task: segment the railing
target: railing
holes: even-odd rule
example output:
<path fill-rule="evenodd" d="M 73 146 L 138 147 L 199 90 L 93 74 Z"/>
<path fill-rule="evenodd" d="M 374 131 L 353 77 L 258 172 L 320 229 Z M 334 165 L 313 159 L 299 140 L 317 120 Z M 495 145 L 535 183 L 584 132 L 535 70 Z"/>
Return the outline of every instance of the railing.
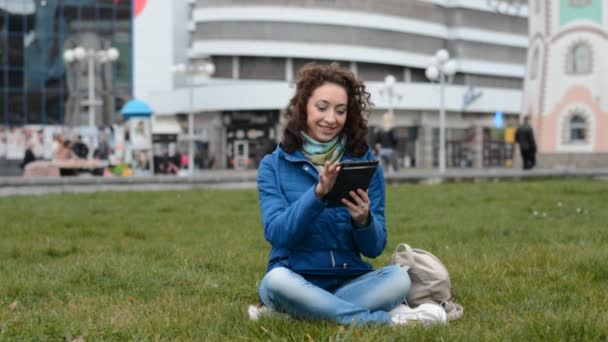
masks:
<path fill-rule="evenodd" d="M 513 160 L 514 156 L 514 145 L 503 141 L 493 141 L 484 141 L 483 148 L 483 167 L 501 167 L 510 166 Z"/>
<path fill-rule="evenodd" d="M 486 140 L 483 144 L 482 149 L 482 167 L 511 167 L 514 156 L 514 145 L 503 141 Z M 446 142 L 446 166 L 449 168 L 475 168 L 475 157 L 474 143 L 466 141 L 452 140 Z M 433 167 L 437 167 L 438 163 L 438 142 L 435 142 L 433 148 Z"/>

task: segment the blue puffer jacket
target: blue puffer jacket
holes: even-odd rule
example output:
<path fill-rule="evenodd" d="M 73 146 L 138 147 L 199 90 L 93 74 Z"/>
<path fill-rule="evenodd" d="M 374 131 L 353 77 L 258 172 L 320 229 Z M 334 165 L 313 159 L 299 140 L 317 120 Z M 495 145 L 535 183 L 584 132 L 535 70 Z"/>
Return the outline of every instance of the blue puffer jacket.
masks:
<path fill-rule="evenodd" d="M 265 238 L 272 246 L 267 271 L 280 266 L 289 268 L 302 275 L 349 277 L 372 271 L 371 265 L 361 259 L 361 255 L 370 258 L 374 258 L 381 254 L 386 244 L 386 232 L 384 212 L 385 198 L 384 178 L 380 166 L 375 173 L 369 187 L 370 207 L 370 224 L 366 227 L 358 228 L 354 226 L 349 211 L 344 207 L 328 208 L 326 203 L 315 196 L 314 187 L 318 181 L 318 171 L 299 150 L 291 154 L 283 151 L 279 145 L 274 152 L 263 159 L 258 170 L 258 187 Z M 345 155 L 341 160 L 375 160 L 373 155 L 369 149 L 363 157 L 353 158 Z"/>

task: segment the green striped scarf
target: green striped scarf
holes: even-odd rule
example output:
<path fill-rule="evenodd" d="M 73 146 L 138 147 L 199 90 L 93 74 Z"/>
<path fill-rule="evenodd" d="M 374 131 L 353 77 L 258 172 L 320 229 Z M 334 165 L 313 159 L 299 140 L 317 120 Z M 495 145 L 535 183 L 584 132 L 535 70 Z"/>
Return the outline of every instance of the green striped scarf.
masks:
<path fill-rule="evenodd" d="M 301 132 L 304 139 L 304 143 L 302 147 L 302 152 L 318 169 L 322 168 L 327 160 L 331 164 L 336 161 L 340 160 L 344 153 L 344 147 L 346 142 L 346 138 L 339 135 L 327 142 L 318 142 L 303 132 Z"/>

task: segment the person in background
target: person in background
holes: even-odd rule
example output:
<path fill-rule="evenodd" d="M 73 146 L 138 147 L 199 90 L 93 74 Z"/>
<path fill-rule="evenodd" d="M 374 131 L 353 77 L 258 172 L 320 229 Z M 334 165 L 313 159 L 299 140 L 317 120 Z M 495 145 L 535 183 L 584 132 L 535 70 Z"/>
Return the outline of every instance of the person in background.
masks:
<path fill-rule="evenodd" d="M 179 149 L 175 149 L 174 153 L 170 158 L 172 163 L 176 166 L 178 170 L 181 169 L 185 169 L 187 168 L 187 164 L 185 165 L 186 166 L 182 165 L 183 160 L 183 156 Z M 186 162 L 187 163 L 187 159 Z"/>
<path fill-rule="evenodd" d="M 31 149 L 33 154 L 36 159 L 44 159 L 44 138 L 42 129 L 38 129 L 36 130 L 30 130 L 28 133 L 28 145 Z"/>
<path fill-rule="evenodd" d="M 54 160 L 58 160 L 59 158 L 59 154 L 63 147 L 63 137 L 59 134 L 57 133 L 53 135 L 52 152 L 52 159 Z"/>
<path fill-rule="evenodd" d="M 523 124 L 518 127 L 515 134 L 515 141 L 519 144 L 520 152 L 522 157 L 523 165 L 523 170 L 529 170 L 533 168 L 536 164 L 536 154 L 537 148 L 532 127 L 530 125 L 530 116 L 526 115 L 524 118 Z"/>
<path fill-rule="evenodd" d="M 141 170 L 148 170 L 150 167 L 149 159 L 148 158 L 148 154 L 144 151 L 138 151 L 137 154 L 137 168 Z"/>
<path fill-rule="evenodd" d="M 21 169 L 25 169 L 25 166 L 31 162 L 35 161 L 36 159 L 36 157 L 33 151 L 33 149 L 31 143 L 28 143 L 25 152 L 24 157 L 21 163 L 20 162 L 20 167 Z"/>
<path fill-rule="evenodd" d="M 400 267 L 392 265 L 375 270 L 362 257 L 377 258 L 385 248 L 387 235 L 384 212 L 385 188 L 382 168 L 378 167 L 370 183 L 368 191 L 359 190 L 350 193 L 350 199 L 343 198 L 341 207 L 328 207 L 323 198 L 333 188 L 342 161 L 366 161 L 375 159 L 366 141 L 367 129 L 366 115 L 370 112 L 370 96 L 365 87 L 351 72 L 333 63 L 328 65 L 308 64 L 300 70 L 295 93 L 286 110 L 287 121 L 280 145 L 270 154 L 264 157 L 258 170 L 258 190 L 264 236 L 271 246 L 267 270 L 259 287 L 259 297 L 264 306 L 249 308 L 250 317 L 257 317 L 252 309 L 262 312 L 264 308 L 285 313 L 297 318 L 328 320 L 343 324 L 384 324 L 401 325 L 422 318 L 431 323 L 445 322 L 445 311 L 439 306 L 426 305 L 403 311 L 391 311 L 402 303 L 410 290 L 410 277 Z"/>
<path fill-rule="evenodd" d="M 387 169 L 389 173 L 395 172 L 399 170 L 397 155 L 396 151 L 397 143 L 398 142 L 393 128 L 393 115 L 389 113 L 385 113 L 383 117 L 383 127 L 376 131 L 376 144 L 375 148 L 382 162 L 383 168 Z"/>
<path fill-rule="evenodd" d="M 87 159 L 89 151 L 89 149 L 87 145 L 82 141 L 82 137 L 81 135 L 77 135 L 76 139 L 72 144 L 72 150 L 75 156 L 82 159 Z"/>
<path fill-rule="evenodd" d="M 107 141 L 106 135 L 104 134 L 100 134 L 98 147 L 94 150 L 93 157 L 94 159 L 103 160 L 107 160 L 112 152 L 110 147 Z"/>
<path fill-rule="evenodd" d="M 62 140 L 62 144 L 58 150 L 54 160 L 64 161 L 67 160 L 74 159 L 74 154 L 72 150 L 71 140 L 65 139 L 67 140 Z"/>

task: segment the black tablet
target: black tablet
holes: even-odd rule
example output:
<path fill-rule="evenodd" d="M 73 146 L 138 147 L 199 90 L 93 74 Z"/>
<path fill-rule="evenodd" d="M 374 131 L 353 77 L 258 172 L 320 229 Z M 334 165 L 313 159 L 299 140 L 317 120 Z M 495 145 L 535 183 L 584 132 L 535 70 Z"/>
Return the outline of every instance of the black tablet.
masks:
<path fill-rule="evenodd" d="M 378 163 L 377 159 L 376 161 L 358 161 L 344 162 L 340 164 L 341 167 L 334 186 L 328 194 L 324 198 L 329 207 L 343 206 L 341 199 L 346 197 L 350 200 L 349 192 L 358 189 L 367 190 L 373 175 L 376 170 Z"/>

